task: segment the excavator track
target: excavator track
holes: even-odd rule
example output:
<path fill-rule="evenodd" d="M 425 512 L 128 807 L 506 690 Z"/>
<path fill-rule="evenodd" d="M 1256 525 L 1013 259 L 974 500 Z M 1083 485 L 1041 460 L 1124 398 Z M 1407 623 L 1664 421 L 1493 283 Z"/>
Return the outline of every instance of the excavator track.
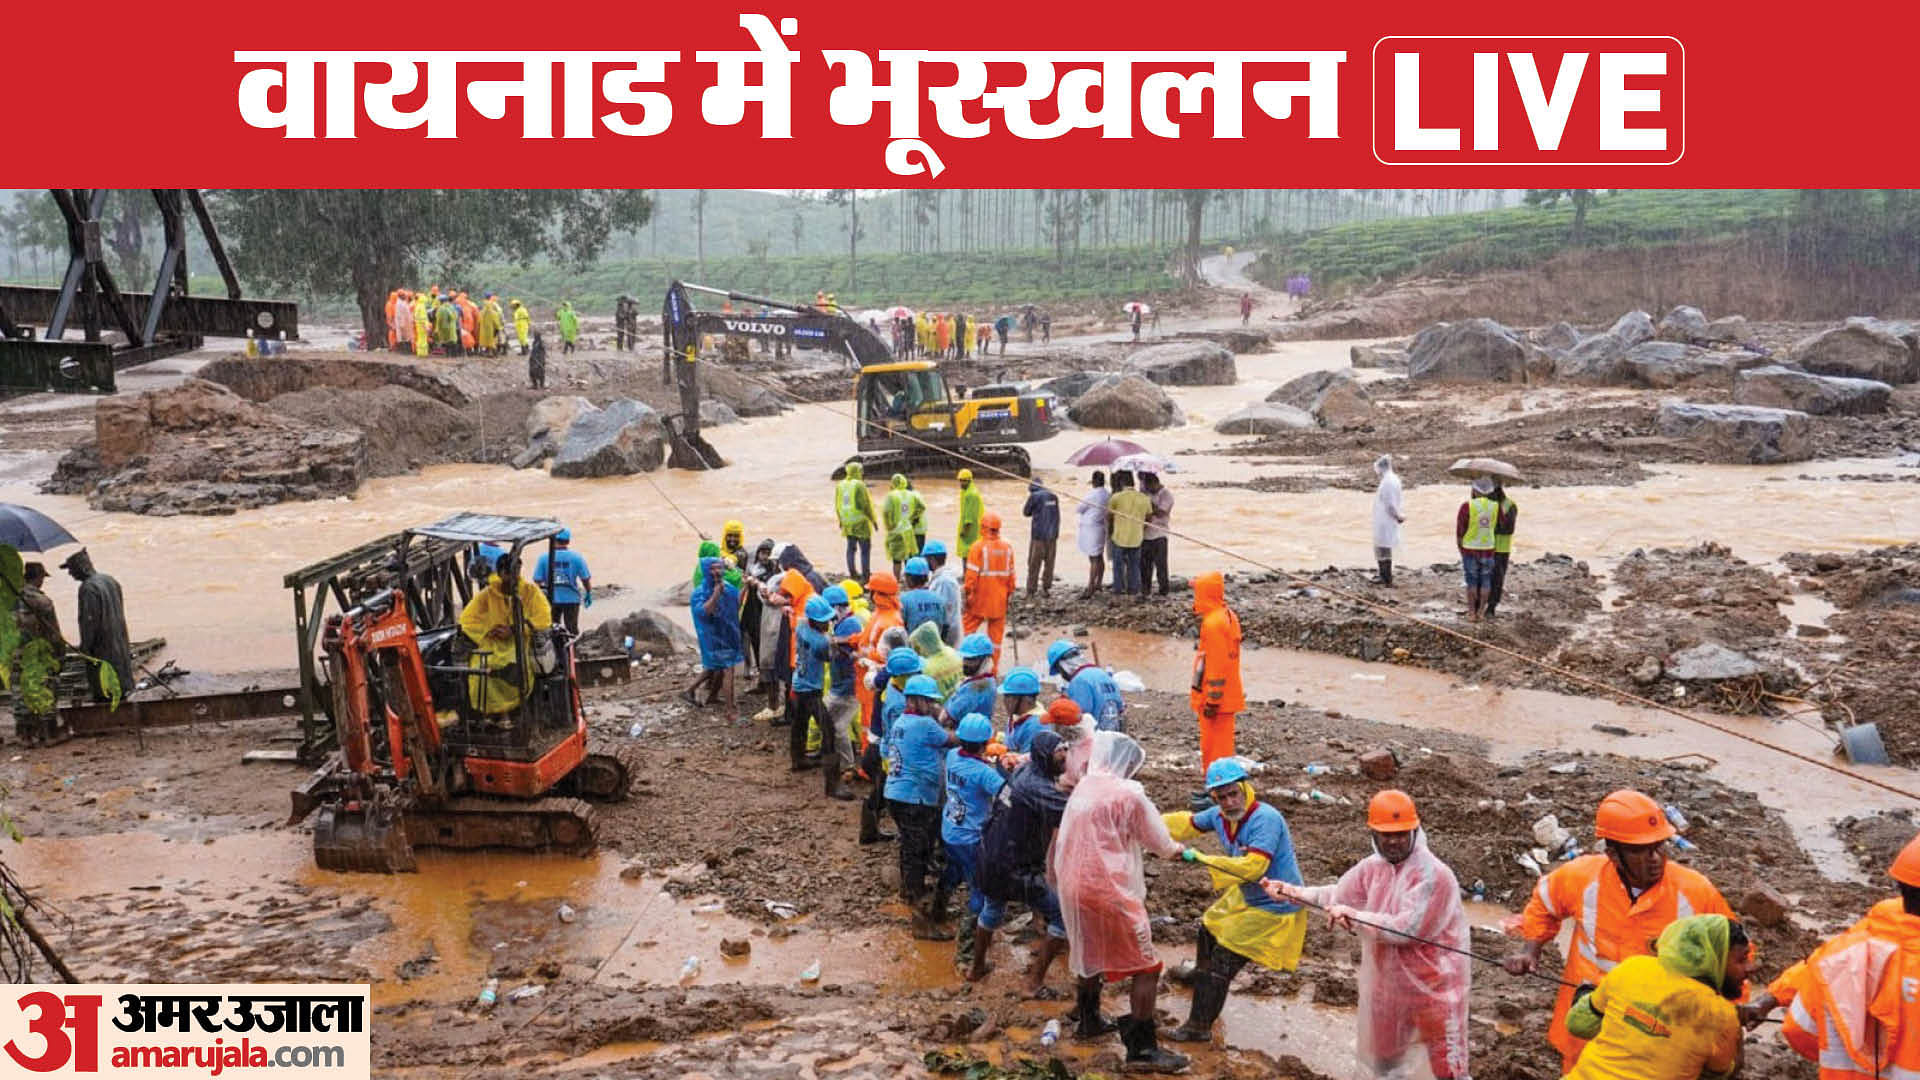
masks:
<path fill-rule="evenodd" d="M 412 847 L 467 850 L 496 849 L 527 851 L 553 851 L 577 854 L 589 853 L 595 847 L 594 807 L 578 798 L 555 797 L 518 801 L 479 797 L 464 797 L 410 807 L 403 818 L 407 837 Z"/>
<path fill-rule="evenodd" d="M 598 803 L 612 803 L 626 801 L 633 779 L 638 775 L 640 762 L 638 751 L 631 747 L 602 744 L 590 745 L 586 758 L 554 790 L 559 793 Z"/>
<path fill-rule="evenodd" d="M 1031 458 L 1024 446 L 1000 444 L 956 447 L 950 452 L 920 447 L 901 450 L 864 452 L 851 459 L 859 462 L 868 477 L 882 479 L 893 473 L 908 475 L 951 475 L 958 469 L 973 463 L 1006 470 L 1022 477 L 1031 476 Z M 836 466 L 832 479 L 843 476 L 843 466 Z"/>

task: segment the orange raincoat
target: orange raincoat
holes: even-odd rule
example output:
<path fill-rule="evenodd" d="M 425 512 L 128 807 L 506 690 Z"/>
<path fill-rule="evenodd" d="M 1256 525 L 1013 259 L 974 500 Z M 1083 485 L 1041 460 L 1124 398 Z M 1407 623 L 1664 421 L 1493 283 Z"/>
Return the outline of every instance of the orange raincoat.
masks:
<path fill-rule="evenodd" d="M 1223 574 L 1212 571 L 1193 580 L 1193 611 L 1201 618 L 1189 701 L 1198 722 L 1203 769 L 1217 759 L 1235 755 L 1235 714 L 1246 706 L 1240 671 L 1241 623 L 1225 602 Z"/>
<path fill-rule="evenodd" d="M 1008 602 L 1015 586 L 1015 558 L 1012 546 L 1000 538 L 1001 521 L 996 513 L 983 516 L 981 538 L 971 545 L 966 557 L 963 587 L 963 631 L 970 634 L 985 624 L 987 636 L 993 641 L 995 666 L 997 671 L 1005 628 Z"/>
<path fill-rule="evenodd" d="M 1820 1080 L 1868 1080 L 1876 1075 L 1887 1076 L 1920 1076 L 1920 962 L 1920 916 L 1908 915 L 1898 897 L 1876 904 L 1854 927 L 1822 944 L 1808 958 L 1785 971 L 1768 989 L 1788 1011 L 1781 1031 L 1790 1048 L 1819 1066 Z"/>

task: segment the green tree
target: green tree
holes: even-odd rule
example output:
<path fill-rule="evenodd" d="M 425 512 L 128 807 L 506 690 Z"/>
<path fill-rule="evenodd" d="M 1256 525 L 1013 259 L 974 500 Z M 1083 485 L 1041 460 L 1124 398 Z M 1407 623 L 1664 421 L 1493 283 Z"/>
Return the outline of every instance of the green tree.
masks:
<path fill-rule="evenodd" d="M 215 216 L 241 275 L 257 287 L 302 290 L 311 295 L 353 294 L 370 341 L 385 339 L 385 297 L 392 288 L 419 285 L 428 269 L 441 280 L 456 281 L 481 259 L 512 262 L 524 267 L 543 254 L 582 269 L 598 256 L 615 227 L 637 228 L 648 222 L 653 202 L 645 191 L 585 190 L 227 190 L 215 193 Z"/>
<path fill-rule="evenodd" d="M 1584 243 L 1587 211 L 1599 193 L 1596 189 L 1531 189 L 1526 191 L 1525 200 L 1527 205 L 1539 207 L 1552 207 L 1564 198 L 1573 204 L 1575 214 L 1569 238 L 1570 244 L 1577 245 Z"/>
<path fill-rule="evenodd" d="M 1198 268 L 1201 255 L 1201 238 L 1206 208 L 1209 202 L 1223 200 L 1227 194 L 1226 190 L 1206 189 L 1186 189 L 1178 193 L 1185 212 L 1187 232 L 1183 256 L 1182 276 L 1190 283 L 1197 283 L 1200 277 Z"/>

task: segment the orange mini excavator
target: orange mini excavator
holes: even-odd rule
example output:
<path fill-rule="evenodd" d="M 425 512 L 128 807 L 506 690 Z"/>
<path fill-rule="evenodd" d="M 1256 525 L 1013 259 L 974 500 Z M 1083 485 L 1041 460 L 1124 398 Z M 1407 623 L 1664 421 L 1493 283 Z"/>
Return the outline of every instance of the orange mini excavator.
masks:
<path fill-rule="evenodd" d="M 584 852 L 594 847 L 593 802 L 624 800 L 634 767 L 622 754 L 590 753 L 569 635 L 561 624 L 538 630 L 529 625 L 517 594 L 511 603 L 519 661 L 498 667 L 460 631 L 456 608 L 485 584 L 494 562 L 552 548 L 555 521 L 468 513 L 401 533 L 391 565 L 397 572 L 424 559 L 448 563 L 447 583 L 459 583 L 458 595 L 421 594 L 417 574 L 408 586 L 373 590 L 357 604 L 327 619 L 320 641 L 339 749 L 295 794 L 294 821 L 317 810 L 313 833 L 316 864 L 327 870 L 394 873 L 415 870 L 415 847 Z M 530 686 L 509 709 L 488 708 L 486 687 L 501 684 Z"/>

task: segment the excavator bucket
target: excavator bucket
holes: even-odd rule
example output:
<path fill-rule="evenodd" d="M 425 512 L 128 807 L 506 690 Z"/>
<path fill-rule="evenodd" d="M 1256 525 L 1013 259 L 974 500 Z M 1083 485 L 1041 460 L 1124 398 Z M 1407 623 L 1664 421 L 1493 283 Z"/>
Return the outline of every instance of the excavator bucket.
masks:
<path fill-rule="evenodd" d="M 383 873 L 411 872 L 417 870 L 415 856 L 399 812 L 390 806 L 383 805 L 335 803 L 320 809 L 314 825 L 314 852 L 317 865 L 323 869 L 342 872 Z"/>
<path fill-rule="evenodd" d="M 717 450 L 697 432 L 687 430 L 688 426 L 682 422 L 679 413 L 666 418 L 666 425 L 670 449 L 668 466 L 675 469 L 705 470 L 721 468 L 727 464 Z"/>

